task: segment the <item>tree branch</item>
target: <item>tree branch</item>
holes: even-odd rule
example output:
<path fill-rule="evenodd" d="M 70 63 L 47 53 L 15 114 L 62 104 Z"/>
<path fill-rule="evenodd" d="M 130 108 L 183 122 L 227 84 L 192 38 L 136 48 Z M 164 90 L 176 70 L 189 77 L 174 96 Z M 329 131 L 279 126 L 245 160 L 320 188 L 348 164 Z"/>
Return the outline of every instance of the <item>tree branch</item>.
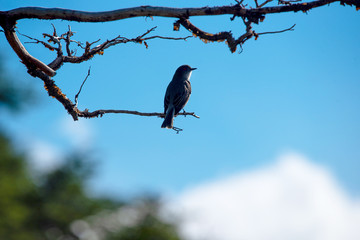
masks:
<path fill-rule="evenodd" d="M 58 37 L 54 25 L 54 34 L 48 34 L 44 33 L 43 36 L 49 38 L 48 42 L 51 42 L 58 45 L 58 47 L 54 47 L 47 43 L 38 39 L 22 34 L 24 36 L 34 41 L 33 43 L 40 43 L 52 51 L 55 50 L 57 51 L 57 56 L 55 60 L 48 65 L 50 67 L 55 70 L 59 69 L 63 63 L 67 62 L 72 63 L 80 63 L 91 59 L 94 55 L 98 54 L 102 55 L 105 49 L 118 44 L 131 42 L 143 44 L 148 48 L 147 40 L 157 39 L 176 40 L 185 40 L 191 36 L 175 38 L 171 37 L 157 36 L 144 37 L 154 31 L 156 27 L 151 28 L 141 35 L 137 37 L 133 38 L 128 38 L 120 36 L 120 35 L 110 40 L 106 40 L 106 41 L 94 47 L 91 46 L 101 40 L 99 39 L 90 43 L 88 41 L 84 47 L 79 41 L 72 40 L 70 37 L 74 35 L 74 31 L 73 33 L 69 25 L 69 31 L 65 33 Z M 70 42 L 75 42 L 79 46 L 84 49 L 84 53 L 80 56 L 75 56 L 70 48 Z M 67 56 L 63 55 L 61 40 L 64 40 L 66 44 L 66 50 Z"/>
<path fill-rule="evenodd" d="M 60 49 L 55 47 L 54 47 L 47 43 L 38 39 L 31 37 L 25 34 L 23 34 L 18 31 L 17 30 L 18 34 L 19 34 L 34 41 L 35 42 L 24 42 L 25 44 L 29 43 L 33 43 L 36 44 L 40 43 L 46 48 L 47 48 L 52 51 L 56 50 L 57 51 Z"/>
<path fill-rule="evenodd" d="M 78 120 L 78 113 L 79 111 L 76 106 L 72 102 L 62 91 L 55 83 L 50 77 L 40 70 L 35 69 L 31 71 L 29 70 L 31 75 L 40 78 L 44 83 L 44 87 L 45 89 L 51 97 L 56 98 L 64 107 L 72 117 L 73 117 L 74 121 Z"/>
<path fill-rule="evenodd" d="M 90 113 L 88 109 L 83 110 L 85 111 L 79 111 L 78 115 L 79 117 L 90 118 L 97 117 L 101 117 L 105 114 L 110 113 L 114 113 L 129 114 L 141 116 L 156 116 L 162 118 L 164 118 L 166 114 L 162 113 L 154 112 L 150 113 L 146 113 L 137 111 L 123 110 L 110 110 L 112 109 L 106 110 L 98 110 L 91 112 Z M 182 112 L 180 113 L 179 113 L 175 116 L 192 116 L 196 118 L 201 118 L 193 112 Z"/>
<path fill-rule="evenodd" d="M 11 29 L 5 28 L 4 30 L 6 38 L 10 45 L 18 56 L 27 67 L 28 69 L 32 69 L 37 68 L 41 70 L 45 73 L 50 76 L 55 76 L 56 72 L 45 64 L 28 53 L 27 51 L 18 38 L 14 30 L 15 29 Z"/>
<path fill-rule="evenodd" d="M 222 32 L 214 34 L 209 33 L 201 30 L 194 25 L 187 19 L 182 18 L 175 22 L 174 25 L 174 29 L 178 29 L 178 24 L 180 24 L 188 30 L 193 33 L 194 36 L 198 37 L 203 41 L 206 43 L 209 42 L 218 42 L 225 41 L 226 43 L 229 47 L 231 52 L 235 52 L 237 48 L 238 45 L 240 45 L 244 44 L 246 40 L 250 39 L 255 34 L 252 30 L 251 23 L 251 21 L 246 21 L 244 17 L 243 19 L 244 23 L 246 26 L 246 32 L 237 39 L 234 38 L 231 32 Z"/>
<path fill-rule="evenodd" d="M 211 7 L 191 8 L 176 8 L 166 7 L 144 6 L 100 12 L 88 12 L 57 8 L 27 7 L 18 8 L 8 11 L 0 12 L 15 20 L 27 18 L 48 19 L 59 19 L 82 22 L 102 22 L 113 21 L 130 18 L 137 17 L 157 16 L 161 17 L 186 18 L 192 16 L 228 15 L 234 15 L 246 17 L 251 15 L 268 14 L 284 12 L 288 12 L 307 11 L 311 9 L 329 4 L 335 2 L 339 2 L 343 4 L 354 5 L 360 9 L 360 4 L 359 0 L 317 0 L 315 1 L 307 2 L 281 6 L 266 7 L 250 9 L 245 9 L 238 4 L 236 5 Z"/>

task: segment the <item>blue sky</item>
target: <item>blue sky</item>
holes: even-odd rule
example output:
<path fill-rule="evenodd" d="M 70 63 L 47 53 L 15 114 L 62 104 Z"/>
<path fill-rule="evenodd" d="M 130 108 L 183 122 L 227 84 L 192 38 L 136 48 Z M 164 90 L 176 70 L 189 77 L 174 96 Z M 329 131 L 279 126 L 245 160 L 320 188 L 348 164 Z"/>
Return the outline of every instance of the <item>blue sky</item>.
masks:
<path fill-rule="evenodd" d="M 195 38 L 183 41 L 150 40 L 148 49 L 143 45 L 130 43 L 109 48 L 103 55 L 81 64 L 66 64 L 58 72 L 54 79 L 70 99 L 74 97 L 91 65 L 91 74 L 79 98 L 79 109 L 123 109 L 150 112 L 159 112 L 163 110 L 163 98 L 167 85 L 177 67 L 183 64 L 198 68 L 191 76 L 193 93 L 185 109 L 194 112 L 202 118 L 180 117 L 175 118 L 175 125 L 185 130 L 179 134 L 160 128 L 162 120 L 158 118 L 115 114 L 106 115 L 102 118 L 88 120 L 82 119 L 75 123 L 58 102 L 47 96 L 40 80 L 29 77 L 25 69 L 7 44 L 2 34 L 0 38 L 0 47 L 10 73 L 15 75 L 17 82 L 34 89 L 38 99 L 21 114 L 2 114 L 1 119 L 15 137 L 20 147 L 35 152 L 40 159 L 63 156 L 77 148 L 88 152 L 98 159 L 96 173 L 90 185 L 90 190 L 98 194 L 121 195 L 140 193 L 144 191 L 167 192 L 179 192 L 193 185 L 240 171 L 244 172 L 272 164 L 278 156 L 286 152 L 298 152 L 329 169 L 344 188 L 353 196 L 360 197 L 360 111 L 360 79 L 359 75 L 360 61 L 360 15 L 354 8 L 341 6 L 336 3 L 309 12 L 267 16 L 264 23 L 253 27 L 258 32 L 285 29 L 296 23 L 295 31 L 278 34 L 260 36 L 258 40 L 252 39 L 245 43 L 242 54 L 231 54 L 224 43 L 204 43 Z M 175 37 L 191 35 L 188 31 L 172 32 L 174 19 L 156 18 L 139 18 L 107 23 L 69 23 L 76 34 L 73 38 L 84 42 L 112 38 L 120 34 L 127 37 L 136 37 L 152 27 L 157 26 L 155 34 Z M 98 2 L 74 1 L 63 1 L 59 4 L 45 3 L 41 1 L 8 1 L 1 6 L 5 10 L 25 6 L 59 7 L 92 11 L 109 10 L 147 4 L 178 7 L 211 5 L 205 1 L 185 1 L 169 3 L 165 1 L 140 1 L 136 2 L 106 1 L 99 6 Z M 190 19 L 200 28 L 210 32 L 230 30 L 239 35 L 244 28 L 240 19 L 230 22 L 230 16 L 215 17 L 195 17 Z M 52 31 L 50 21 L 20 20 L 18 26 L 19 32 L 40 38 L 42 33 Z M 55 58 L 40 46 L 33 44 L 25 44 L 30 53 L 47 63 Z M 53 21 L 59 33 L 67 30 L 68 21 Z M 215 5 L 226 5 L 228 1 L 218 1 Z"/>

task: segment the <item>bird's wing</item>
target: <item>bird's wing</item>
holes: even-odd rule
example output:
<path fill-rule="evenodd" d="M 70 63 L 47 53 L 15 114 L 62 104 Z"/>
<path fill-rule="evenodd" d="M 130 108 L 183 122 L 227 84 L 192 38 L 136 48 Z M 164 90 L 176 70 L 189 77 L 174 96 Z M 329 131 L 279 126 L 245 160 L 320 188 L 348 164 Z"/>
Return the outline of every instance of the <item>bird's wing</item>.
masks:
<path fill-rule="evenodd" d="M 164 113 L 166 114 L 167 109 L 169 105 L 170 99 L 170 95 L 168 94 L 166 94 L 164 98 Z"/>
<path fill-rule="evenodd" d="M 175 114 L 178 114 L 183 107 L 184 109 L 184 107 L 188 101 L 191 93 L 191 86 L 189 82 L 187 83 L 186 83 L 184 87 L 181 91 L 177 92 L 175 96 L 174 97 L 173 104 L 175 107 Z"/>

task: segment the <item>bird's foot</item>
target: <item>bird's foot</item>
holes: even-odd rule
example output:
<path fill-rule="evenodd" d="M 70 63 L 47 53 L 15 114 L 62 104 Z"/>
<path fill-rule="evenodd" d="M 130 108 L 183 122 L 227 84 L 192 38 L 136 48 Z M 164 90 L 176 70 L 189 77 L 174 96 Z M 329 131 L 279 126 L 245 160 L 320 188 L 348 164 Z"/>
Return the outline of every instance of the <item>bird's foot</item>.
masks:
<path fill-rule="evenodd" d="M 176 131 L 176 135 L 177 134 L 181 131 L 183 131 L 183 129 L 175 127 L 171 128 L 175 131 Z"/>

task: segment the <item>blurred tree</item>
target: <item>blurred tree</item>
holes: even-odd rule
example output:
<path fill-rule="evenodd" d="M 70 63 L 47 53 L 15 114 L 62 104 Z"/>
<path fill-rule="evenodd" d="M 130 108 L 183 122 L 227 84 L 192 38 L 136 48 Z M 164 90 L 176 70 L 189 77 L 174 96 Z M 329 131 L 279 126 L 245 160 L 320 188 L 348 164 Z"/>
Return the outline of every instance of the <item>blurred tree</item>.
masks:
<path fill-rule="evenodd" d="M 19 81 L 14 81 L 14 77 L 10 77 L 7 73 L 1 55 L 0 58 L 0 110 L 3 109 L 14 111 L 19 111 L 25 104 L 27 102 L 31 99 L 33 99 L 32 95 L 33 97 L 32 91 L 21 86 L 13 84 Z"/>
<path fill-rule="evenodd" d="M 17 154 L 11 146 L 9 139 L 0 134 L 0 239 L 15 240 L 23 240 L 39 239 L 39 232 L 38 232 L 30 226 L 33 210 L 30 204 L 30 200 L 36 191 L 36 187 L 31 180 L 25 160 L 24 156 Z"/>
<path fill-rule="evenodd" d="M 176 228 L 174 224 L 164 222 L 159 216 L 160 208 L 159 202 L 156 198 L 148 197 L 141 200 L 138 210 L 141 214 L 136 223 L 132 226 L 127 227 L 117 232 L 109 237 L 108 240 L 131 240 L 135 239 L 144 240 L 181 240 L 177 233 Z"/>
<path fill-rule="evenodd" d="M 34 203 L 31 205 L 38 210 L 33 217 L 39 230 L 46 233 L 47 239 L 57 239 L 65 236 L 71 239 L 77 239 L 70 230 L 69 226 L 72 221 L 94 214 L 104 209 L 113 209 L 121 204 L 113 200 L 105 199 L 97 199 L 89 197 L 85 190 L 85 183 L 91 172 L 89 162 L 85 162 L 86 156 L 74 155 L 65 161 L 61 167 L 53 171 L 42 177 L 41 183 L 37 185 L 37 194 Z"/>
<path fill-rule="evenodd" d="M 77 239 L 70 231 L 69 226 L 74 220 L 83 218 L 96 213 L 103 209 L 113 209 L 121 204 L 113 200 L 91 198 L 86 193 L 84 183 L 88 173 L 87 169 L 82 160 L 78 157 L 72 157 L 65 161 L 64 165 L 56 170 L 41 177 L 42 180 L 37 185 L 33 180 L 32 175 L 28 168 L 26 158 L 22 155 L 15 152 L 9 140 L 0 133 L 0 239 L 14 240 L 51 239 L 57 239 L 60 237 L 67 237 L 70 239 Z"/>
<path fill-rule="evenodd" d="M 32 199 L 36 193 L 36 186 L 33 182 L 24 155 L 20 154 L 15 151 L 9 138 L 5 136 L 4 130 L 0 127 L 0 239 L 17 240 L 25 240 L 40 239 L 40 234 L 31 225 L 31 217 L 33 210 L 30 204 Z M 0 57 L 0 108 L 13 111 L 18 110 L 23 106 L 24 100 L 27 96 L 24 91 L 12 84 L 12 79 L 8 76 Z"/>
<path fill-rule="evenodd" d="M 39 178 L 39 183 L 35 183 L 29 170 L 26 159 L 23 155 L 16 153 L 9 140 L 0 133 L 0 239 L 15 240 L 35 240 L 75 239 L 124 240 L 180 240 L 175 224 L 164 221 L 159 215 L 161 206 L 158 200 L 152 197 L 147 197 L 125 203 L 111 199 L 90 197 L 85 190 L 86 179 L 90 177 L 92 170 L 88 161 L 84 161 L 84 156 L 74 156 L 67 159 L 61 167 Z M 81 230 L 71 227 L 78 221 L 85 222 L 88 227 Z M 84 238 L 86 232 L 91 234 Z"/>
<path fill-rule="evenodd" d="M 177 232 L 176 226 L 173 222 L 165 221 L 161 215 L 161 205 L 159 199 L 150 195 L 146 195 L 146 196 L 138 199 L 134 199 L 130 202 L 114 211 L 104 211 L 85 219 L 83 223 L 76 226 L 74 226 L 74 230 L 79 235 L 85 236 L 84 240 L 98 239 L 115 240 L 179 240 L 181 239 Z"/>

